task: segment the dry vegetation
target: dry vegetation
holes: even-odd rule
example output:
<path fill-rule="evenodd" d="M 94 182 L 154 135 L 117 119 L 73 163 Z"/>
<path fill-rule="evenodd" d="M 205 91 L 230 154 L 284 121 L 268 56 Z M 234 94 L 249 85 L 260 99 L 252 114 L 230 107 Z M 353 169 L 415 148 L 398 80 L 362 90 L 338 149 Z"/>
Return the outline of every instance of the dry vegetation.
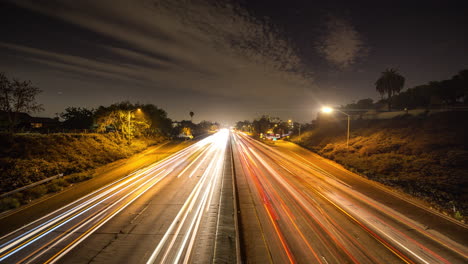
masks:
<path fill-rule="evenodd" d="M 145 149 L 151 145 L 157 144 L 163 141 L 164 137 L 138 138 L 128 141 L 117 133 L 110 133 L 106 134 L 53 134 L 47 135 L 37 134 L 0 135 L 0 190 L 0 194 L 35 182 L 60 173 L 71 176 L 53 180 L 47 184 L 43 184 L 0 200 L 0 211 L 18 207 L 19 205 L 40 197 L 47 193 L 57 192 L 71 184 L 88 179 L 90 174 L 85 172 L 89 170 L 122 158 L 125 158 Z"/>
<path fill-rule="evenodd" d="M 292 138 L 292 141 L 310 149 L 327 158 L 334 160 L 348 168 L 373 180 L 392 186 L 437 205 L 457 218 L 461 219 L 468 214 L 467 202 L 468 196 L 468 112 L 447 112 L 428 117 L 414 118 L 404 117 L 391 120 L 375 120 L 369 121 L 361 120 L 351 121 L 351 136 L 349 149 L 346 149 L 346 132 L 345 124 L 331 124 L 323 125 L 316 129 L 305 133 L 299 137 Z"/>

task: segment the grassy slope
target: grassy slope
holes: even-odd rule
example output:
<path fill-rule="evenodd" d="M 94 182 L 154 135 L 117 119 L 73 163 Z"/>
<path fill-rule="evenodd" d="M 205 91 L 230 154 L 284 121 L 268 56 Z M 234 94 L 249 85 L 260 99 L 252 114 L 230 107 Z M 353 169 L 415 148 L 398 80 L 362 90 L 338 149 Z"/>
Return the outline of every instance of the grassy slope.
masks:
<path fill-rule="evenodd" d="M 468 147 L 468 113 L 459 112 L 457 113 L 442 113 L 426 118 L 403 118 L 390 120 L 352 121 L 351 126 L 351 136 L 349 149 L 346 149 L 346 136 L 345 123 L 338 128 L 336 124 L 324 125 L 312 131 L 308 131 L 299 137 L 293 137 L 292 141 L 312 150 L 325 157 L 333 160 L 373 180 L 392 186 L 436 204 L 445 209 L 451 211 L 455 208 L 457 218 L 468 215 Z"/>
<path fill-rule="evenodd" d="M 0 136 L 0 186 L 0 193 L 17 188 L 60 173 L 68 174 L 85 171 L 119 159 L 127 157 L 146 148 L 150 145 L 156 144 L 163 141 L 165 138 L 139 139 L 134 139 L 130 144 L 123 138 L 117 134 L 111 133 L 107 134 L 52 134 L 48 135 L 34 134 L 22 134 L 10 136 L 4 135 Z"/>

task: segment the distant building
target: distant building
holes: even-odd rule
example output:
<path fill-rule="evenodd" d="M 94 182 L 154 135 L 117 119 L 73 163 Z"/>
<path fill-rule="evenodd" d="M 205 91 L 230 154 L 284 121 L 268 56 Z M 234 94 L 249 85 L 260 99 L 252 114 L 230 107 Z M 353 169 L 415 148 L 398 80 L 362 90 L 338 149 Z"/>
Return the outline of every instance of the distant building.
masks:
<path fill-rule="evenodd" d="M 26 126 L 34 129 L 45 128 L 55 128 L 53 129 L 60 127 L 61 123 L 58 119 L 59 118 L 36 117 L 31 117 L 25 124 Z"/>
<path fill-rule="evenodd" d="M 51 129 L 57 129 L 61 126 L 61 122 L 57 118 L 39 117 L 33 117 L 26 113 L 19 112 L 17 114 L 16 112 L 17 118 L 16 124 L 14 129 L 25 131 L 37 131 Z M 8 117 L 8 113 L 0 110 L 0 130 L 7 130 L 10 122 Z"/>

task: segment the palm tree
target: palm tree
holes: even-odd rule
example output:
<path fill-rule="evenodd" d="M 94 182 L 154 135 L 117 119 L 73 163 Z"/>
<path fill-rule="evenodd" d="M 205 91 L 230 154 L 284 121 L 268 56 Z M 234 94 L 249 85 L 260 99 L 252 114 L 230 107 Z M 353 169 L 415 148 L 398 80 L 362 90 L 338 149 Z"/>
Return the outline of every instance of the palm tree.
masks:
<path fill-rule="evenodd" d="M 403 88 L 405 82 L 405 78 L 396 71 L 398 70 L 390 68 L 385 70 L 382 74 L 380 78 L 375 82 L 376 89 L 380 94 L 383 98 L 384 94 L 387 94 L 388 109 L 391 110 L 391 100 L 392 96 L 398 94 Z"/>
<path fill-rule="evenodd" d="M 189 114 L 191 118 L 191 122 L 193 120 L 194 112 L 192 111 L 191 110 Z"/>

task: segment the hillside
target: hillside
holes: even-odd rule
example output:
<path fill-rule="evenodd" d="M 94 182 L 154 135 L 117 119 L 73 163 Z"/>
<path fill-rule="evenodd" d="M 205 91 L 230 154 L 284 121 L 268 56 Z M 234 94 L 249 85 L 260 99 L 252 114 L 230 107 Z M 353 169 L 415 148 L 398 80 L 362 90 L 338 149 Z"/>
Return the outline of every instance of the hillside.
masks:
<path fill-rule="evenodd" d="M 348 150 L 346 146 L 346 124 L 324 124 L 313 130 L 305 132 L 299 137 L 294 137 L 290 140 L 327 158 L 331 159 L 368 178 L 396 188 L 430 202 L 459 219 L 468 215 L 468 140 L 468 112 L 446 112 L 426 117 L 415 118 L 405 117 L 389 120 L 352 120 L 351 125 L 351 136 Z"/>
<path fill-rule="evenodd" d="M 117 133 L 110 133 L 106 134 L 28 134 L 0 135 L 0 186 L 0 193 L 15 189 L 60 173 L 68 174 L 85 171 L 114 161 L 119 159 L 128 157 L 133 154 L 143 150 L 151 145 L 159 143 L 166 139 L 162 137 L 144 138 L 136 138 L 129 142 Z"/>

